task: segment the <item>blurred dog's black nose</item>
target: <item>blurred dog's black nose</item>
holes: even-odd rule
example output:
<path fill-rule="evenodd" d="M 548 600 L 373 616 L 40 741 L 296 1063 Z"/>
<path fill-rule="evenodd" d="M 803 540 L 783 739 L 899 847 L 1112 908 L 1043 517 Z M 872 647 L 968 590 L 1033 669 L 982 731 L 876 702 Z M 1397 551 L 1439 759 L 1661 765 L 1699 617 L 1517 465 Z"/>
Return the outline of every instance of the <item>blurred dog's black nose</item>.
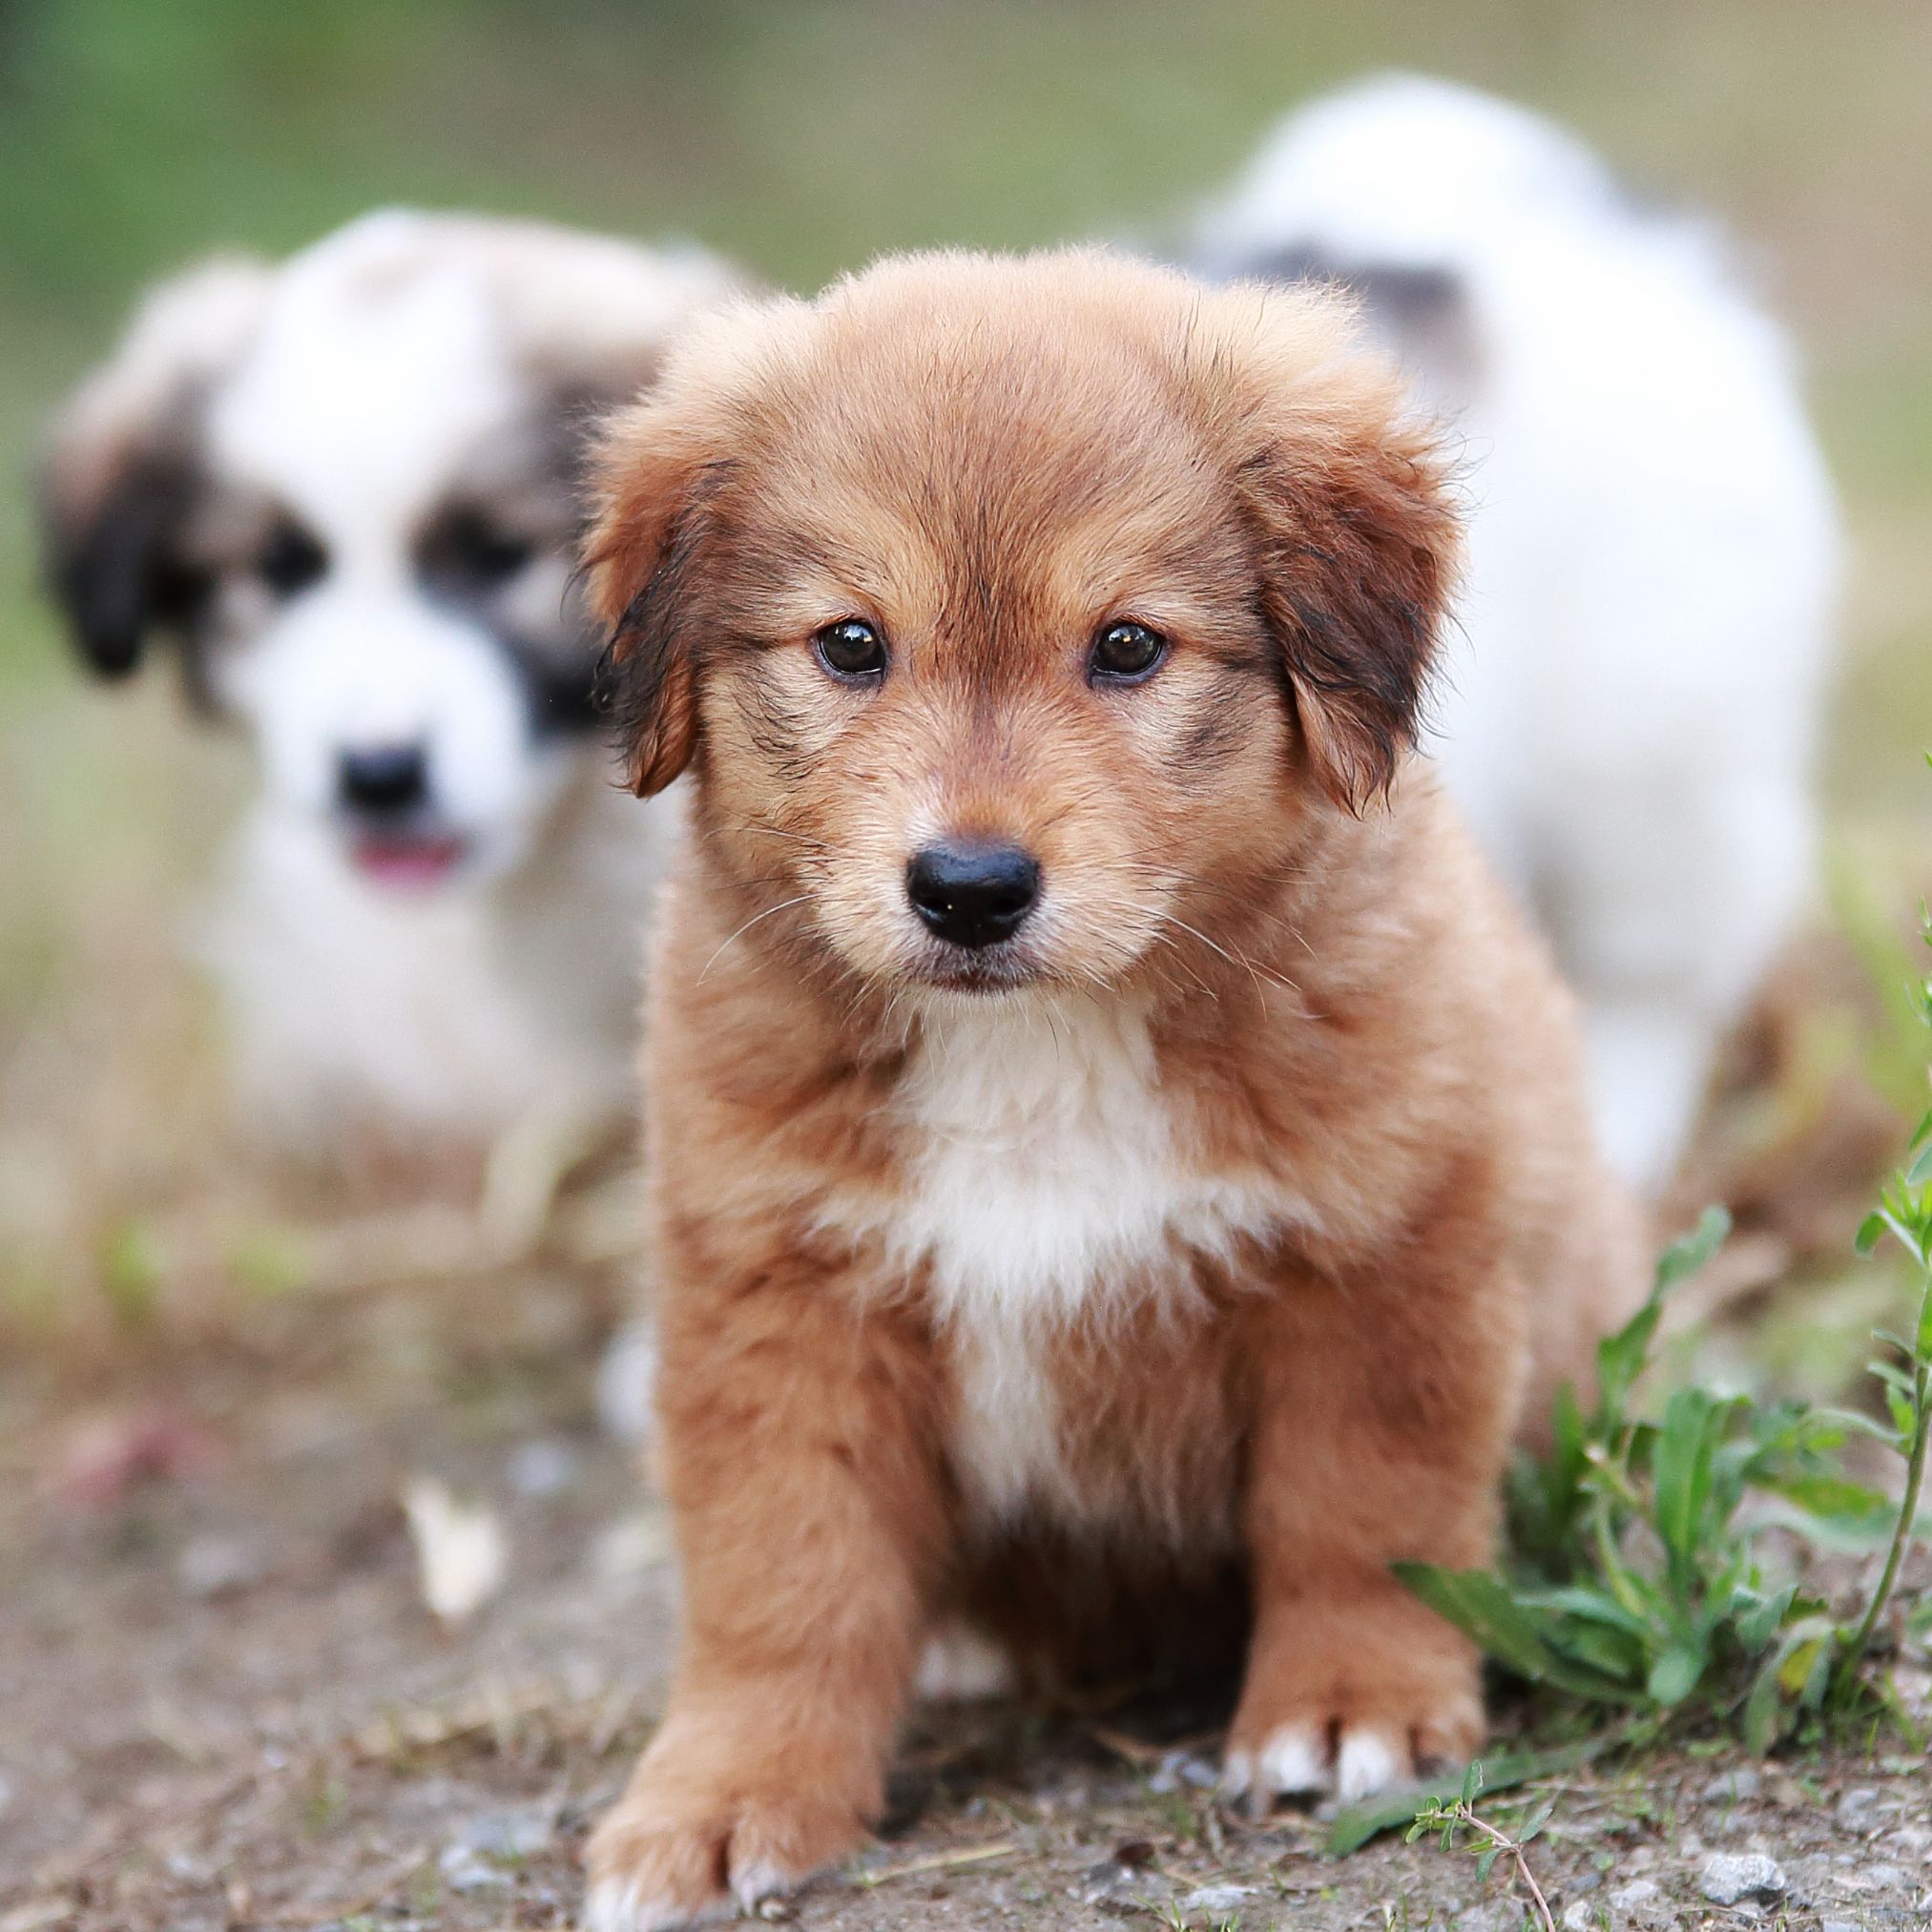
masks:
<path fill-rule="evenodd" d="M 343 803 L 360 812 L 375 815 L 401 815 L 421 806 L 427 798 L 427 759 L 420 743 L 405 742 L 373 747 L 342 750 L 338 758 L 338 785 Z"/>
<path fill-rule="evenodd" d="M 965 947 L 981 948 L 1008 938 L 1022 924 L 1038 897 L 1040 867 L 1024 849 L 1007 844 L 960 842 L 931 845 L 915 854 L 907 866 L 906 888 L 910 902 L 924 924 L 941 938 Z"/>

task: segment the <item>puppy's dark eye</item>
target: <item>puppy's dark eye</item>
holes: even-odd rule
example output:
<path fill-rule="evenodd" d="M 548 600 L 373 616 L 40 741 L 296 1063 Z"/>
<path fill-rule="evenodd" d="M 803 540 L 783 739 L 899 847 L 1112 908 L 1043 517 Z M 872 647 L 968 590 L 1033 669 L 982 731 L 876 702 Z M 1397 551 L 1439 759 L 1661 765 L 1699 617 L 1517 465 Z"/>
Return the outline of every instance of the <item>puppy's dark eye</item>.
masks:
<path fill-rule="evenodd" d="M 532 539 L 502 527 L 478 510 L 458 508 L 443 514 L 426 533 L 419 548 L 419 564 L 426 579 L 450 593 L 475 595 L 495 592 L 522 572 L 532 562 L 538 547 Z"/>
<path fill-rule="evenodd" d="M 841 621 L 817 632 L 812 642 L 820 661 L 834 676 L 848 682 L 878 680 L 883 676 L 888 661 L 887 647 L 871 625 L 857 619 Z"/>
<path fill-rule="evenodd" d="M 254 559 L 254 571 L 278 598 L 290 598 L 315 584 L 326 572 L 328 558 L 321 543 L 306 530 L 291 521 L 281 521 L 274 528 Z"/>
<path fill-rule="evenodd" d="M 1096 635 L 1089 653 L 1089 678 L 1112 683 L 1132 683 L 1143 680 L 1158 667 L 1168 653 L 1168 639 L 1138 622 L 1125 621 L 1105 626 Z"/>

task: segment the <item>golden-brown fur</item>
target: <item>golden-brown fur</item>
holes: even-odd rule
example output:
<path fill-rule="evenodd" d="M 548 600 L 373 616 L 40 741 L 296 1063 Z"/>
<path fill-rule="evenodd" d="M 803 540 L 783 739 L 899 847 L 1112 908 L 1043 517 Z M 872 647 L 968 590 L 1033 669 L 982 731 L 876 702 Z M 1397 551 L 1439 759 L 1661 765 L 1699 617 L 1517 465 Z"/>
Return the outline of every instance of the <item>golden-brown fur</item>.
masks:
<path fill-rule="evenodd" d="M 1254 1797 L 1332 1781 L 1361 1791 L 1477 1746 L 1482 1717 L 1474 1654 L 1388 1577 L 1390 1560 L 1483 1561 L 1507 1444 L 1639 1293 L 1638 1231 L 1589 1145 L 1568 999 L 1408 745 L 1453 562 L 1453 526 L 1434 452 L 1335 302 L 1303 293 L 1217 290 L 1091 252 L 1000 260 L 951 255 L 891 261 L 809 303 L 752 305 L 698 327 L 652 396 L 610 429 L 591 566 L 638 789 L 694 769 L 693 842 L 660 929 L 648 1074 L 661 1284 L 663 1453 L 686 1575 L 685 1648 L 668 1718 L 592 1848 L 592 1924 L 654 1927 L 787 1883 L 851 1848 L 880 1806 L 886 1757 L 924 1634 L 963 1611 L 1048 1677 L 1115 1666 L 1123 1640 L 1193 1632 L 1252 1631 L 1228 1771 Z M 1039 860 L 1043 896 L 1014 939 L 969 955 L 924 931 L 904 899 L 909 854 L 936 836 L 1008 839 Z M 1156 673 L 1131 689 L 1090 677 L 1089 640 L 1129 618 L 1172 640 Z M 893 654 L 882 681 L 858 689 L 826 674 L 811 639 L 849 617 L 874 625 Z"/>

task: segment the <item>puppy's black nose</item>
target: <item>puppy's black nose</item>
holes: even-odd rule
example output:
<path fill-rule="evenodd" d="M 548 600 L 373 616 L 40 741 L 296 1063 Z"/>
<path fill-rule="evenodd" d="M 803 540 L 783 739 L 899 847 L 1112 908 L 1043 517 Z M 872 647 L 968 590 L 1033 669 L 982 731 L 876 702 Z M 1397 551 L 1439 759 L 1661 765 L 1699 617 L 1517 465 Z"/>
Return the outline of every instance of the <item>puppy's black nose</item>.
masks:
<path fill-rule="evenodd" d="M 338 787 L 343 801 L 354 810 L 374 815 L 401 815 L 425 803 L 427 794 L 427 759 L 420 743 L 405 742 L 366 748 L 343 749 L 338 757 Z"/>
<path fill-rule="evenodd" d="M 963 947 L 983 948 L 1009 937 L 1022 924 L 1038 897 L 1040 867 L 1022 848 L 1006 844 L 959 842 L 931 845 L 915 854 L 908 865 L 905 884 L 909 900 L 924 923 L 940 937 Z"/>

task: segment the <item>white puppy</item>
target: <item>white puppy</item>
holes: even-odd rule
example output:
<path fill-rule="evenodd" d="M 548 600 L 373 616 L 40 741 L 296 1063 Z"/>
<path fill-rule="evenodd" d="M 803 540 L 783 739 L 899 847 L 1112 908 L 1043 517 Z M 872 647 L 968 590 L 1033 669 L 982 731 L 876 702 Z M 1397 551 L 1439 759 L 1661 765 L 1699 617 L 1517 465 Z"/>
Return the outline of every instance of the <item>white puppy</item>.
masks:
<path fill-rule="evenodd" d="M 1542 920 L 1586 1005 L 1595 1097 L 1606 1148 L 1629 1176 L 1653 1191 L 1669 1180 L 1701 1101 L 1715 1047 L 1792 923 L 1811 872 L 1814 824 L 1810 774 L 1830 648 L 1839 542 L 1834 499 L 1782 334 L 1737 287 L 1710 231 L 1632 204 L 1597 157 L 1566 133 L 1516 107 L 1444 82 L 1390 76 L 1326 97 L 1283 123 L 1195 233 L 1195 264 L 1222 274 L 1334 278 L 1354 286 L 1432 406 L 1455 419 L 1465 440 L 1471 517 L 1458 646 L 1439 702 L 1435 750 L 1492 852 Z"/>
<path fill-rule="evenodd" d="M 54 425 L 43 488 L 51 574 L 84 656 L 105 675 L 130 673 L 157 634 L 175 643 L 192 702 L 246 727 L 260 755 L 260 789 L 238 836 L 205 941 L 232 1019 L 237 1096 L 247 1122 L 309 1151 L 336 1153 L 363 1138 L 483 1146 L 528 1119 L 583 1122 L 626 1106 L 631 1096 L 636 944 L 665 825 L 613 788 L 591 701 L 595 646 L 578 608 L 572 574 L 579 440 L 598 404 L 634 393 L 678 322 L 735 285 L 721 265 L 696 251 L 659 252 L 535 225 L 386 211 L 360 219 L 280 266 L 218 260 L 151 293 L 112 360 L 80 386 Z"/>

